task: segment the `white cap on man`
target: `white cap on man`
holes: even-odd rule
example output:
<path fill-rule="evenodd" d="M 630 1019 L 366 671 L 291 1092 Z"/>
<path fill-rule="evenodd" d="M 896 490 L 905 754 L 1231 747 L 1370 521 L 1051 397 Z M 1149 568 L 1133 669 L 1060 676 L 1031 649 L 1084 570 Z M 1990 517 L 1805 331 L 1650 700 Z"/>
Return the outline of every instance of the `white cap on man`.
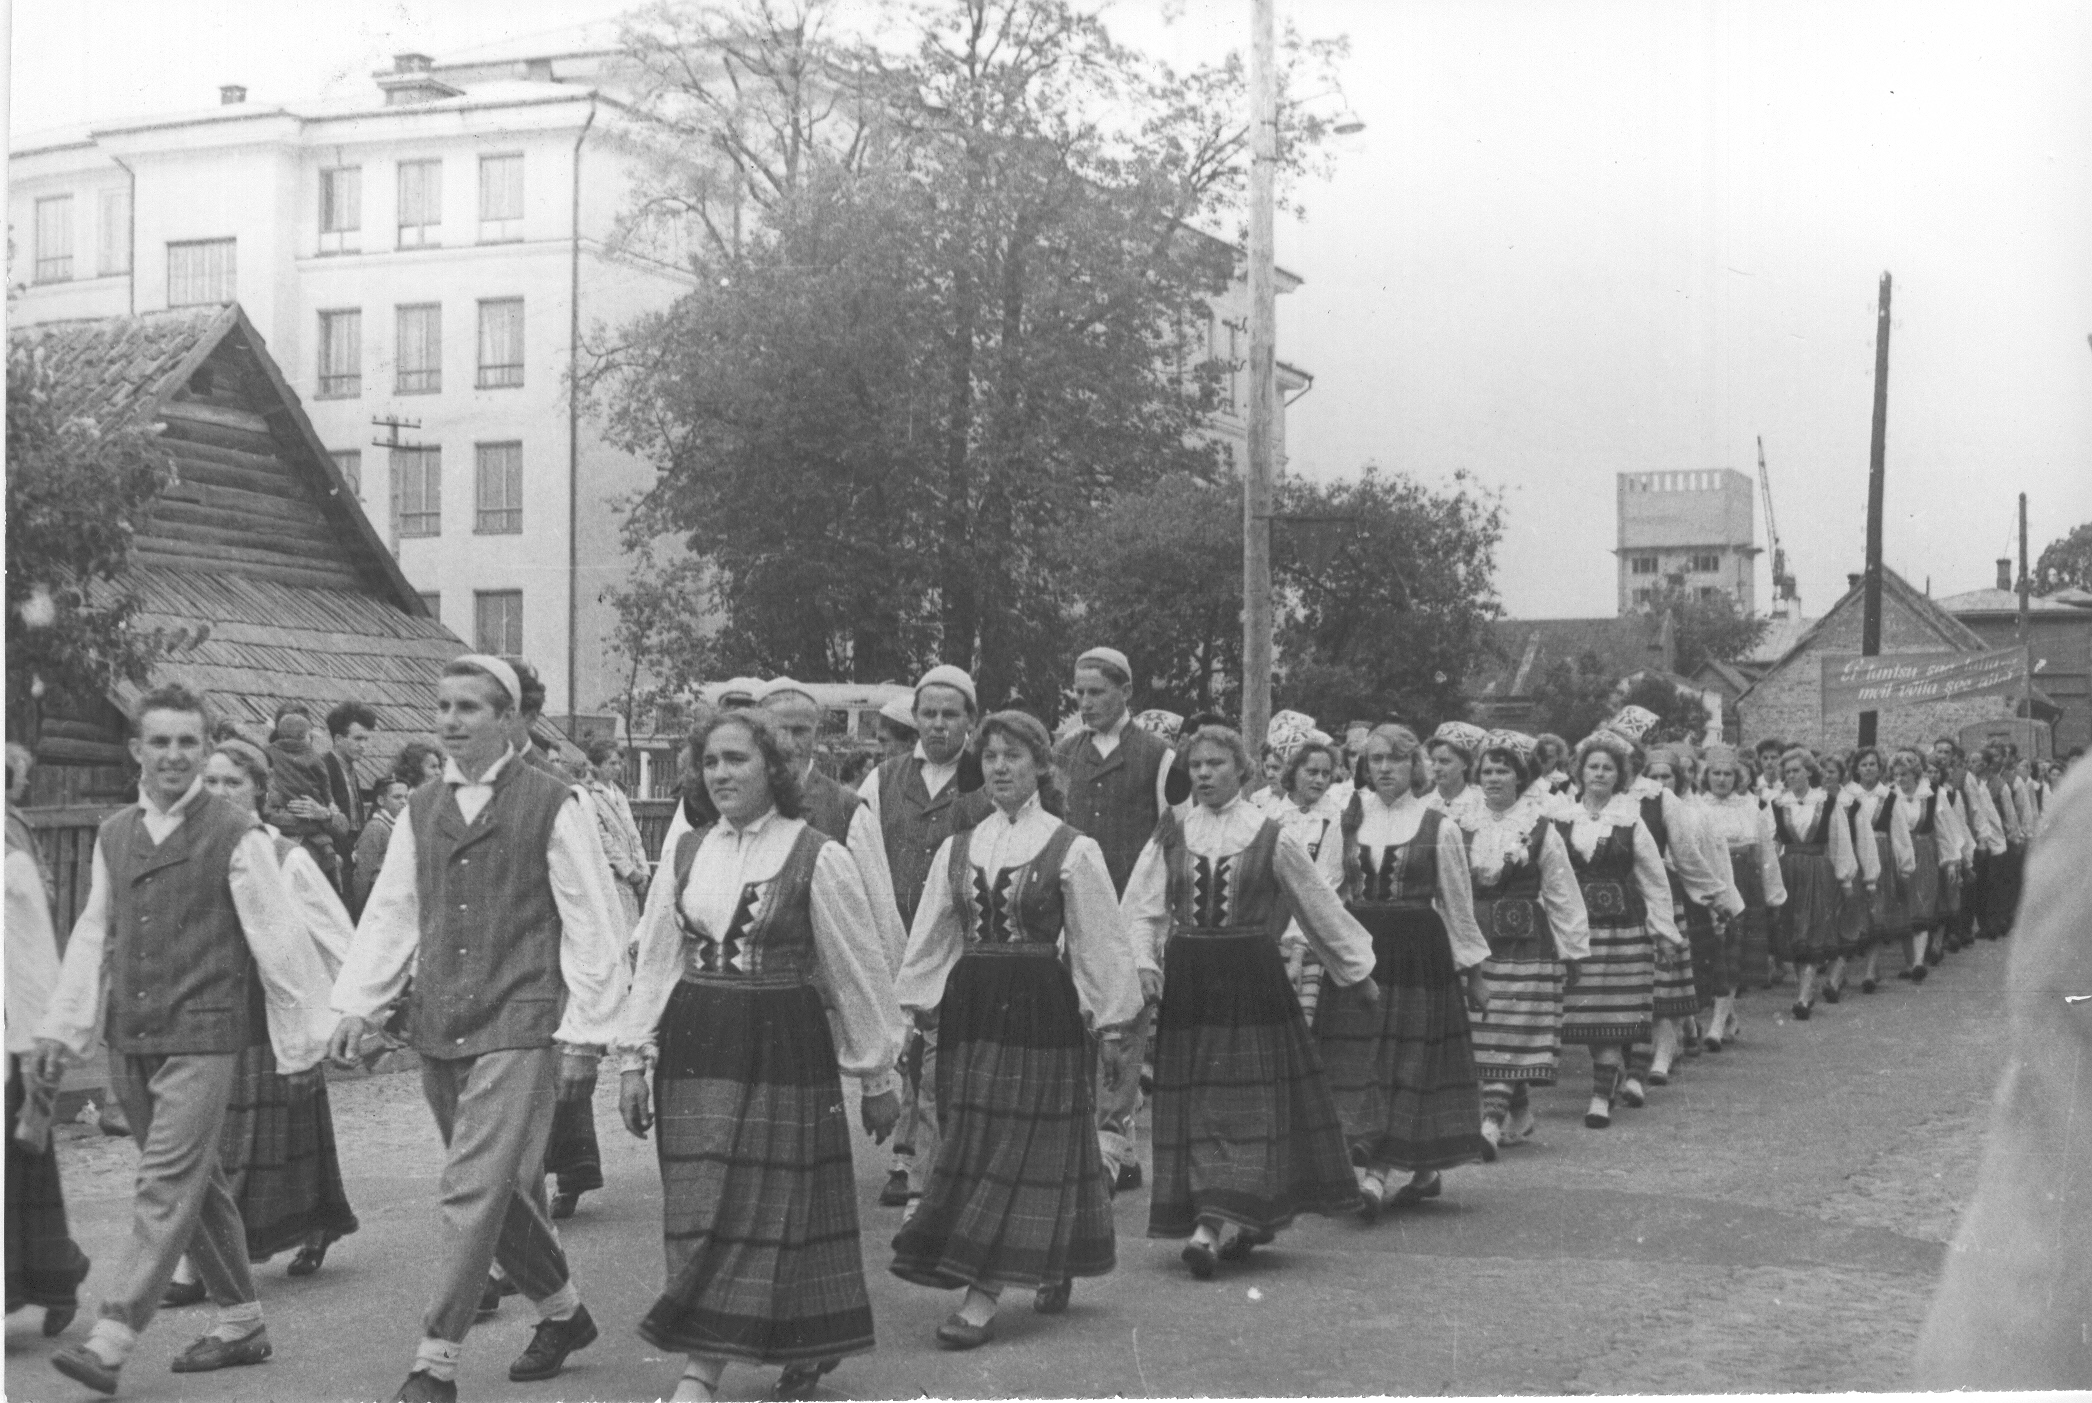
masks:
<path fill-rule="evenodd" d="M 948 664 L 939 664 L 925 672 L 916 685 L 915 691 L 918 697 L 922 690 L 931 686 L 944 686 L 960 692 L 970 707 L 978 708 L 977 690 L 973 679 L 964 669 Z"/>

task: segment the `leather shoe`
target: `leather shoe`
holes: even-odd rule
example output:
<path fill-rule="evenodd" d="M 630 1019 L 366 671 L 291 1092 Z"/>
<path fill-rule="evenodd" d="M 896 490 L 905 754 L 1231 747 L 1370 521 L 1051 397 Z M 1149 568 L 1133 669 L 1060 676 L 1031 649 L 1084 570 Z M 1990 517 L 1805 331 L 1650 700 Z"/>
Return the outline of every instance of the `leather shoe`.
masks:
<path fill-rule="evenodd" d="M 211 1372 L 220 1369 L 258 1364 L 268 1359 L 274 1353 L 264 1327 L 260 1327 L 239 1340 L 226 1340 L 214 1335 L 206 1334 L 187 1347 L 171 1364 L 171 1371 L 177 1373 Z"/>
<path fill-rule="evenodd" d="M 1442 1191 L 1442 1176 L 1434 1171 L 1428 1179 L 1420 1183 L 1413 1181 L 1398 1188 L 1392 1198 L 1392 1206 L 1401 1207 L 1410 1206 L 1428 1199 L 1434 1199 L 1440 1196 Z"/>
<path fill-rule="evenodd" d="M 1072 1278 L 1065 1278 L 1055 1285 L 1045 1285 L 1037 1288 L 1034 1300 L 1034 1310 L 1041 1314 L 1057 1314 L 1065 1312 L 1069 1304 L 1072 1292 Z"/>
<path fill-rule="evenodd" d="M 309 1243 L 300 1247 L 287 1269 L 287 1275 L 294 1277 L 303 1277 L 315 1274 L 323 1265 L 331 1239 L 323 1239 L 317 1244 Z"/>
<path fill-rule="evenodd" d="M 510 1367 L 508 1378 L 516 1382 L 539 1381 L 554 1377 L 561 1371 L 569 1354 L 594 1342 L 598 1337 L 597 1329 L 586 1306 L 581 1304 L 572 1317 L 565 1320 L 541 1320 L 536 1327 L 530 1344 Z"/>
<path fill-rule="evenodd" d="M 1213 1248 L 1209 1244 L 1195 1240 L 1186 1245 L 1180 1256 L 1194 1277 L 1200 1280 L 1208 1280 L 1213 1277 L 1217 1259 Z"/>
<path fill-rule="evenodd" d="M 45 1312 L 41 1327 L 41 1333 L 46 1338 L 54 1338 L 64 1332 L 76 1317 L 77 1307 L 48 1307 Z"/>
<path fill-rule="evenodd" d="M 1128 1161 L 1120 1166 L 1117 1172 L 1115 1183 L 1115 1191 L 1138 1190 L 1143 1184 L 1143 1171 L 1138 1161 Z"/>
<path fill-rule="evenodd" d="M 774 1400 L 804 1400 L 815 1398 L 820 1379 L 840 1365 L 841 1360 L 837 1358 L 807 1363 L 794 1363 L 785 1367 L 768 1397 Z"/>
<path fill-rule="evenodd" d="M 498 1312 L 502 1298 L 519 1293 L 519 1289 L 507 1279 L 489 1276 L 476 1310 L 475 1321 L 486 1321 Z"/>
<path fill-rule="evenodd" d="M 1798 1021 L 1807 1021 L 1811 1015 L 1811 1004 L 1797 1001 L 1791 1009 L 1792 1017 Z"/>
<path fill-rule="evenodd" d="M 178 1309 L 200 1304 L 207 1299 L 207 1290 L 200 1282 L 184 1283 L 171 1281 L 162 1296 L 159 1305 L 160 1309 Z"/>
<path fill-rule="evenodd" d="M 115 1394 L 118 1384 L 119 1366 L 108 1365 L 83 1344 L 56 1352 L 51 1358 L 53 1368 L 66 1377 L 89 1388 L 106 1395 Z"/>
<path fill-rule="evenodd" d="M 909 1200 L 909 1179 L 906 1170 L 893 1170 L 889 1174 L 879 1194 L 878 1203 L 884 1207 L 904 1207 Z"/>
<path fill-rule="evenodd" d="M 1215 1255 L 1221 1261 L 1238 1262 L 1247 1261 L 1252 1248 L 1268 1244 L 1275 1240 L 1275 1232 L 1263 1229 L 1241 1228 L 1220 1247 Z"/>
<path fill-rule="evenodd" d="M 394 1397 L 391 1403 L 456 1403 L 457 1389 L 454 1381 L 437 1380 L 425 1370 L 416 1370 L 410 1373 Z"/>
<path fill-rule="evenodd" d="M 1386 1205 L 1384 1186 L 1377 1178 L 1369 1177 L 1361 1180 L 1359 1187 L 1361 1199 L 1359 1215 L 1363 1222 L 1370 1225 L 1376 1222 Z"/>
<path fill-rule="evenodd" d="M 974 1349 L 990 1341 L 994 1334 L 994 1321 L 993 1317 L 984 1325 L 973 1325 L 955 1312 L 949 1319 L 936 1329 L 936 1340 L 941 1348 L 958 1351 Z"/>
<path fill-rule="evenodd" d="M 550 1204 L 550 1216 L 553 1220 L 560 1221 L 569 1219 L 574 1215 L 580 1195 L 578 1192 L 562 1192 L 555 1193 Z"/>

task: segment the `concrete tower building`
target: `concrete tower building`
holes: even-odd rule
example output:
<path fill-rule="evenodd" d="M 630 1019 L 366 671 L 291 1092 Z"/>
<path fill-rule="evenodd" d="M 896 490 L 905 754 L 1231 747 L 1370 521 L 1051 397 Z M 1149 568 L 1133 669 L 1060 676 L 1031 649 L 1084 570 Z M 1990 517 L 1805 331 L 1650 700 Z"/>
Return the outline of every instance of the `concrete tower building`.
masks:
<path fill-rule="evenodd" d="M 1701 598 L 1727 593 L 1744 613 L 1755 612 L 1755 561 L 1753 483 L 1745 474 L 1729 469 L 1618 474 L 1618 611 L 1623 616 L 1646 608 L 1667 587 L 1682 588 Z"/>

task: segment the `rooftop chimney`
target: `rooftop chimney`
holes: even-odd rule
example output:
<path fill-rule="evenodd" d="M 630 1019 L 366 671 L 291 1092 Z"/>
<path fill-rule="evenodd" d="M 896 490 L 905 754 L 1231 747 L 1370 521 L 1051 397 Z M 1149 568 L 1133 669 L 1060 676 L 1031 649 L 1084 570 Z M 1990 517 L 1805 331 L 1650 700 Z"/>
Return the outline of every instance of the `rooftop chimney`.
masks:
<path fill-rule="evenodd" d="M 432 59 L 429 55 L 411 52 L 394 54 L 394 73 L 412 73 L 429 72 L 432 68 Z"/>
<path fill-rule="evenodd" d="M 219 89 L 221 101 L 221 105 L 235 105 L 243 103 L 246 99 L 248 91 L 245 86 L 234 84 L 221 85 Z"/>
<path fill-rule="evenodd" d="M 2010 592 L 2014 589 L 2012 575 L 2012 562 L 2010 558 L 1997 558 L 1996 563 L 1997 570 L 1996 581 L 1996 588 L 2001 591 Z"/>
<path fill-rule="evenodd" d="M 1857 572 L 1848 572 L 1847 577 L 1849 590 L 1856 590 L 1860 588 L 1864 580 L 1864 574 Z"/>
<path fill-rule="evenodd" d="M 387 105 L 402 105 L 442 100 L 462 95 L 463 90 L 433 76 L 433 59 L 424 53 L 395 53 L 393 69 L 374 74 L 377 85 L 385 93 Z"/>

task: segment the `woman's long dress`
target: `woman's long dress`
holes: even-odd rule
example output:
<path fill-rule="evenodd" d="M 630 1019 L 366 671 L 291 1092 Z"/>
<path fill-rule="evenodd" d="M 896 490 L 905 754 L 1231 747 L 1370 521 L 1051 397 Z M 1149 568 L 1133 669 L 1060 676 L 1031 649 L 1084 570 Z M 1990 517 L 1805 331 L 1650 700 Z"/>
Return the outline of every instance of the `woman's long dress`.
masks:
<path fill-rule="evenodd" d="M 1043 810 L 1035 796 L 1012 817 L 997 811 L 940 846 L 895 988 L 903 1010 L 936 1010 L 939 1048 L 936 1093 L 941 1139 L 921 1206 L 894 1239 L 894 1274 L 936 1288 L 1058 1285 L 1074 1277 L 1108 1274 L 1116 1263 L 1111 1196 L 1095 1130 L 1090 1029 L 1124 1028 L 1141 1014 L 1142 994 L 1101 848 Z"/>
<path fill-rule="evenodd" d="M 1800 798 L 1784 788 L 1773 800 L 1773 817 L 1780 850 L 1780 873 L 1788 898 L 1782 910 L 1783 957 L 1796 965 L 1822 966 L 1837 958 L 1841 947 L 1840 924 L 1844 885 L 1839 869 L 1850 849 L 1845 816 L 1825 790 L 1813 788 Z"/>
<path fill-rule="evenodd" d="M 1906 883 L 1906 904 L 1909 933 L 1916 935 L 1929 935 L 1942 921 L 1941 847 L 1938 818 L 1938 800 L 1928 784 L 1921 780 L 1913 790 L 1898 790 L 1908 821 L 1908 836 L 1911 847 L 1912 867 Z"/>
<path fill-rule="evenodd" d="M 1711 1006 L 1716 995 L 1734 988 L 1734 964 L 1727 941 L 1717 932 L 1715 908 L 1741 909 L 1742 903 L 1732 890 L 1729 862 L 1707 835 L 1698 808 L 1658 782 L 1639 780 L 1632 791 L 1641 801 L 1641 815 L 1662 856 L 1667 870 L 1673 919 L 1686 938 L 1685 946 L 1657 945 L 1653 1013 L 1657 1019 L 1683 1019 Z"/>
<path fill-rule="evenodd" d="M 1884 880 L 1880 849 L 1874 840 L 1871 827 L 1875 804 L 1879 801 L 1880 789 L 1870 796 L 1855 783 L 1848 783 L 1838 796 L 1836 826 L 1841 829 L 1839 846 L 1832 854 L 1840 882 L 1837 916 L 1837 955 L 1848 959 L 1863 956 L 1878 940 L 1879 894 Z"/>
<path fill-rule="evenodd" d="M 1297 833 L 1333 892 L 1342 890 L 1344 882 L 1342 826 L 1348 798 L 1340 803 L 1334 788 L 1313 806 L 1305 809 L 1290 801 L 1274 815 L 1282 828 Z M 1291 921 L 1281 939 L 1281 946 L 1305 1020 L 1313 1028 L 1323 981 L 1323 970 L 1296 921 Z"/>
<path fill-rule="evenodd" d="M 1732 923 L 1724 954 L 1734 975 L 1730 986 L 1740 990 L 1765 987 L 1769 979 L 1770 933 L 1777 912 L 1788 898 L 1781 872 L 1771 807 L 1749 793 L 1733 793 L 1723 798 L 1701 795 L 1700 813 L 1711 841 L 1725 853 L 1735 885 L 1744 902 L 1744 912 Z"/>
<path fill-rule="evenodd" d="M 1595 816 L 1580 802 L 1569 820 L 1568 855 L 1584 900 L 1590 932 L 1590 957 L 1581 964 L 1579 982 L 1565 995 L 1562 1042 L 1600 1047 L 1630 1044 L 1648 1039 L 1652 1031 L 1657 940 L 1679 947 L 1685 943 L 1673 923 L 1668 875 L 1653 837 L 1641 818 L 1641 805 L 1631 794 L 1614 795 Z"/>
<path fill-rule="evenodd" d="M 262 1262 L 320 1232 L 332 1241 L 358 1231 L 359 1222 L 347 1198 L 340 1168 L 328 1094 L 324 1079 L 306 1095 L 292 1095 L 288 1079 L 279 1073 L 271 1043 L 264 1039 L 245 1048 L 236 1058 L 236 1078 L 220 1138 L 220 1163 L 244 1221 L 250 1261 Z M 345 907 L 307 848 L 279 834 L 274 840 L 279 862 L 306 928 L 331 976 L 338 973 L 354 931 Z"/>
<path fill-rule="evenodd" d="M 1491 952 L 1481 966 L 1489 1009 L 1472 1027 L 1478 1073 L 1485 1083 L 1552 1085 L 1558 1072 L 1563 1014 L 1564 962 L 1586 960 L 1591 952 L 1589 922 L 1563 834 L 1568 825 L 1546 817 L 1556 800 L 1534 798 L 1531 794 L 1500 816 L 1489 812 L 1469 842 L 1476 923 Z"/>
<path fill-rule="evenodd" d="M 1121 908 L 1134 941 L 1147 946 L 1165 978 L 1154 1051 L 1154 1176 L 1148 1232 L 1153 1237 L 1189 1237 L 1202 1217 L 1275 1232 L 1301 1213 L 1335 1214 L 1358 1207 L 1360 1197 L 1321 1060 L 1288 982 L 1278 942 L 1289 914 L 1297 916 L 1331 983 L 1353 985 L 1372 972 L 1372 942 L 1324 882 L 1302 842 L 1239 797 L 1219 811 L 1195 804 L 1180 823 L 1174 812 L 1164 814 L 1130 877 Z"/>
<path fill-rule="evenodd" d="M 1905 941 L 1911 932 L 1911 885 L 1915 864 L 1910 828 L 1911 806 L 1907 797 L 1896 787 L 1885 783 L 1872 792 L 1874 803 L 1870 824 L 1879 875 L 1872 913 L 1872 928 L 1875 944 Z"/>
<path fill-rule="evenodd" d="M 867 1096 L 891 1089 L 897 1044 L 891 974 L 862 880 L 848 852 L 807 825 L 773 811 L 739 829 L 725 821 L 686 833 L 656 875 L 642 921 L 637 965 L 618 1040 L 629 1068 L 637 1049 L 659 1043 L 654 1089 L 662 1179 L 666 1287 L 639 1325 L 640 1336 L 661 1349 L 756 1363 L 795 1363 L 838 1358 L 873 1348 L 873 1325 L 862 1265 L 849 1125 L 837 1069 L 861 1079 Z"/>

